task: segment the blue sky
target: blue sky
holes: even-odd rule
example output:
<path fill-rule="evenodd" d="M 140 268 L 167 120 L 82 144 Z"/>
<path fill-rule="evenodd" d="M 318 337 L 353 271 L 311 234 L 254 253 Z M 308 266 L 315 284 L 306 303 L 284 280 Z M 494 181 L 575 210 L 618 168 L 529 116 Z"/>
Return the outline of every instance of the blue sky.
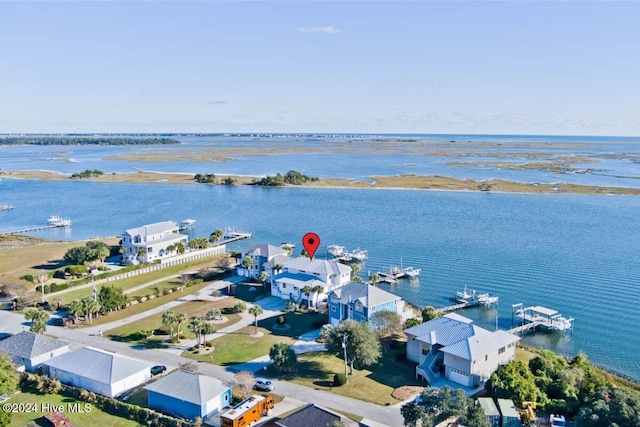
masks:
<path fill-rule="evenodd" d="M 0 132 L 356 132 L 379 133 L 491 133 L 615 135 L 640 135 L 640 2 L 305 2 L 143 2 L 0 2 Z"/>

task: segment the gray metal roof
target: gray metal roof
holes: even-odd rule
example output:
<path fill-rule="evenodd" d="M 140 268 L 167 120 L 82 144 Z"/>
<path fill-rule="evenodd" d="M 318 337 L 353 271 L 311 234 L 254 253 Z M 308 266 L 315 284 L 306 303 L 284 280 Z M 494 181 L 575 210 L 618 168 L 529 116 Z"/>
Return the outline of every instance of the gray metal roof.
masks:
<path fill-rule="evenodd" d="M 152 235 L 159 234 L 165 232 L 171 231 L 178 228 L 176 222 L 172 221 L 163 221 L 165 222 L 160 222 L 146 225 L 126 230 L 126 233 L 132 236 L 141 235 L 141 236 L 148 235 Z"/>
<path fill-rule="evenodd" d="M 312 275 L 297 273 L 292 273 L 284 272 L 273 277 L 274 282 L 283 283 L 289 284 L 301 288 L 308 286 L 312 287 L 318 286 L 326 287 L 328 284 L 318 279 L 318 277 Z"/>
<path fill-rule="evenodd" d="M 265 268 L 272 268 L 276 265 L 278 265 L 282 266 L 287 262 L 291 261 L 293 259 L 287 255 L 276 255 L 267 262 L 263 264 L 264 269 Z"/>
<path fill-rule="evenodd" d="M 145 370 L 150 370 L 151 364 L 142 361 L 97 349 L 86 347 L 62 355 L 49 360 L 45 364 L 52 367 L 87 378 L 106 384 L 112 384 L 130 376 Z"/>
<path fill-rule="evenodd" d="M 352 282 L 344 286 L 333 291 L 331 293 L 337 295 L 340 303 L 347 304 L 351 302 L 360 301 L 364 307 L 373 307 L 393 301 L 399 300 L 403 299 L 396 295 L 378 288 L 372 285 L 358 282 Z"/>
<path fill-rule="evenodd" d="M 287 256 L 289 252 L 285 249 L 269 244 L 264 243 L 252 246 L 244 251 L 242 252 L 246 255 L 255 256 L 261 256 L 270 259 L 278 255 L 283 255 Z"/>
<path fill-rule="evenodd" d="M 327 276 L 334 274 L 340 275 L 345 273 L 349 273 L 353 270 L 349 266 L 333 261 L 317 259 L 311 260 L 305 257 L 298 257 L 284 264 L 283 267 L 287 269 L 295 269 L 306 273 Z"/>
<path fill-rule="evenodd" d="M 63 347 L 68 346 L 68 343 L 37 334 L 27 331 L 23 331 L 0 342 L 0 352 L 8 355 L 21 357 L 30 359 Z"/>
<path fill-rule="evenodd" d="M 485 416 L 500 416 L 500 412 L 498 410 L 494 401 L 491 397 L 481 397 L 477 399 L 479 406 L 483 409 Z"/>
<path fill-rule="evenodd" d="M 196 404 L 201 405 L 205 403 L 227 391 L 230 387 L 215 378 L 181 370 L 173 372 L 161 379 L 145 387 L 146 390 L 155 392 L 160 394 Z"/>
<path fill-rule="evenodd" d="M 505 347 L 509 344 L 517 342 L 520 338 L 514 335 L 504 331 L 498 331 L 492 332 L 476 326 L 474 327 L 475 334 L 456 343 L 445 347 L 441 349 L 442 352 L 457 356 L 470 361 L 476 360 L 487 354 L 497 351 L 500 348 Z"/>
<path fill-rule="evenodd" d="M 498 406 L 501 413 L 503 417 L 512 417 L 519 418 L 520 416 L 517 411 L 515 407 L 514 402 L 510 399 L 497 399 Z"/>
<path fill-rule="evenodd" d="M 459 315 L 452 316 L 451 313 L 443 316 L 410 328 L 404 331 L 407 334 L 414 335 L 416 339 L 432 345 L 437 344 L 443 346 L 448 346 L 456 343 L 468 337 L 475 335 L 477 326 L 473 325 L 471 320 Z"/>

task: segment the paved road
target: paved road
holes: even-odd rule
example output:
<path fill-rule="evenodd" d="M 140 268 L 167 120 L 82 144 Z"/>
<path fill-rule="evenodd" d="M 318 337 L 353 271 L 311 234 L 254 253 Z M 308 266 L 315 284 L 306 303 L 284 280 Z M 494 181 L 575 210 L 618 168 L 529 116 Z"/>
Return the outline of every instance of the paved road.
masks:
<path fill-rule="evenodd" d="M 402 418 L 399 405 L 390 406 L 386 407 L 283 381 L 275 380 L 277 393 L 289 397 L 306 402 L 312 402 L 322 406 L 343 410 L 350 412 L 389 426 L 402 426 Z M 145 348 L 125 343 L 113 341 L 106 338 L 85 333 L 86 328 L 78 330 L 55 326 L 48 326 L 47 335 L 55 336 L 71 343 L 72 347 L 85 346 L 92 346 L 127 356 L 146 360 L 152 363 L 165 365 L 170 369 L 178 368 L 181 363 L 193 361 L 170 352 Z M 6 311 L 0 311 L 0 333 L 14 333 L 22 331 L 25 323 L 23 315 Z M 199 372 L 219 379 L 223 381 L 232 382 L 234 372 L 225 367 L 199 362 Z"/>

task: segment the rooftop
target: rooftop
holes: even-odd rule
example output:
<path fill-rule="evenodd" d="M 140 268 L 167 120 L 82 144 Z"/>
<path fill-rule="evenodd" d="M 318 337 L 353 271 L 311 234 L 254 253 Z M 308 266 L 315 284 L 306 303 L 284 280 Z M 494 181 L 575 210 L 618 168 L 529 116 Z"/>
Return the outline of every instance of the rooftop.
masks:
<path fill-rule="evenodd" d="M 418 339 L 432 345 L 437 344 L 442 346 L 446 346 L 454 344 L 461 340 L 474 335 L 479 327 L 472 324 L 472 320 L 453 313 L 446 315 L 421 324 L 408 329 L 403 332 L 413 335 Z"/>
<path fill-rule="evenodd" d="M 485 416 L 500 416 L 500 412 L 498 410 L 494 401 L 491 397 L 481 397 L 477 399 L 479 406 L 483 409 Z"/>
<path fill-rule="evenodd" d="M 481 357 L 520 340 L 520 338 L 514 335 L 504 331 L 498 331 L 492 332 L 476 326 L 474 328 L 475 334 L 456 343 L 442 348 L 441 351 L 467 360 L 476 360 Z"/>
<path fill-rule="evenodd" d="M 200 405 L 204 404 L 214 398 L 227 391 L 230 387 L 226 385 L 218 379 L 182 370 L 178 370 L 173 372 L 161 379 L 143 388 L 144 389 L 185 401 Z"/>
<path fill-rule="evenodd" d="M 27 331 L 23 331 L 0 342 L 0 353 L 30 359 L 63 347 L 68 346 L 68 343 L 55 339 L 49 338 L 45 336 Z"/>
<path fill-rule="evenodd" d="M 352 272 L 352 270 L 349 266 L 333 261 L 318 259 L 311 260 L 305 257 L 299 257 L 287 262 L 282 266 L 286 269 L 295 269 L 305 273 L 325 276 L 329 276 L 334 274 L 339 275 Z"/>
<path fill-rule="evenodd" d="M 521 418 L 517 411 L 515 407 L 514 402 L 510 399 L 497 399 L 498 406 L 501 413 L 503 417 L 512 417 Z"/>
<path fill-rule="evenodd" d="M 339 298 L 338 301 L 343 304 L 347 304 L 351 302 L 359 301 L 366 307 L 374 307 L 381 304 L 402 299 L 402 298 L 392 293 L 385 291 L 374 286 L 358 282 L 352 282 L 331 292 Z"/>
<path fill-rule="evenodd" d="M 314 404 L 309 404 L 283 418 L 275 422 L 276 425 L 282 427 L 293 427 L 328 426 L 337 421 L 343 421 L 346 426 L 357 426 L 358 424 L 342 416 L 324 408 L 317 406 Z"/>
<path fill-rule="evenodd" d="M 171 221 L 166 221 L 145 225 L 139 227 L 126 230 L 126 234 L 133 236 L 140 235 L 152 235 L 159 234 L 165 232 L 170 232 L 174 230 L 178 230 L 177 222 Z"/>
<path fill-rule="evenodd" d="M 103 383 L 108 384 L 112 384 L 139 372 L 151 368 L 152 365 L 146 362 L 96 349 L 85 347 L 62 355 L 49 360 L 45 364 L 52 367 Z"/>
<path fill-rule="evenodd" d="M 326 287 L 327 284 L 319 279 L 317 276 L 309 275 L 310 274 L 292 273 L 284 272 L 273 277 L 273 280 L 282 283 L 288 284 L 302 288 L 305 286 L 313 287 L 318 286 Z"/>
<path fill-rule="evenodd" d="M 244 251 L 242 252 L 246 255 L 267 257 L 265 258 L 270 259 L 276 256 L 281 255 L 287 256 L 289 252 L 285 249 L 272 245 L 263 243 L 252 246 Z"/>

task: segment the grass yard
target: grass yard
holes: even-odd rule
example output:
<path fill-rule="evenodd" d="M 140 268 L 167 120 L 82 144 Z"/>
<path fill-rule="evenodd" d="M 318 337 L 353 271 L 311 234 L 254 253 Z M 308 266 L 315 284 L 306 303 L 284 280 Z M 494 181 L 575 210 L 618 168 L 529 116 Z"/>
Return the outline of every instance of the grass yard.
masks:
<path fill-rule="evenodd" d="M 258 283 L 242 283 L 234 286 L 235 294 L 234 296 L 237 298 L 247 302 L 253 302 L 257 299 L 265 295 L 265 286 Z"/>
<path fill-rule="evenodd" d="M 518 345 L 516 348 L 515 353 L 515 360 L 519 360 L 528 363 L 529 361 L 537 356 L 537 354 L 529 349 L 529 348 Z"/>
<path fill-rule="evenodd" d="M 415 365 L 409 362 L 396 360 L 395 355 L 398 350 L 390 349 L 387 353 L 383 353 L 383 357 L 377 365 L 361 370 L 354 370 L 354 375 L 349 376 L 349 383 L 339 387 L 332 387 L 334 373 L 344 373 L 344 363 L 342 359 L 324 352 L 310 353 L 298 356 L 298 363 L 295 373 L 284 375 L 272 366 L 268 367 L 266 375 L 274 378 L 283 379 L 306 386 L 382 405 L 391 405 L 401 402 L 392 396 L 393 389 L 406 385 L 424 386 L 424 384 L 414 378 Z"/>
<path fill-rule="evenodd" d="M 157 283 L 141 289 L 127 293 L 127 295 L 131 298 L 148 296 L 149 295 L 157 295 L 158 288 L 160 288 L 166 296 L 168 291 L 175 287 L 181 286 L 181 280 L 178 278 L 174 278 L 158 283 Z"/>
<path fill-rule="evenodd" d="M 285 318 L 290 328 L 285 330 L 274 330 L 273 326 L 277 324 L 278 315 L 258 322 L 258 331 L 264 334 L 261 338 L 254 338 L 250 336 L 254 331 L 254 326 L 249 326 L 216 339 L 216 348 L 211 354 L 199 355 L 184 351 L 183 356 L 209 363 L 213 355 L 213 363 L 225 366 L 243 363 L 268 354 L 272 345 L 281 341 L 292 345 L 300 335 L 318 328 L 313 325 L 315 321 L 326 321 L 327 316 L 315 313 L 286 313 Z"/>
<path fill-rule="evenodd" d="M 46 415 L 52 411 L 42 412 L 42 404 L 47 403 L 54 405 L 64 405 L 66 415 L 74 425 L 85 427 L 138 427 L 142 425 L 134 421 L 112 415 L 102 411 L 94 405 L 91 405 L 91 411 L 86 413 L 72 413 L 67 411 L 67 405 L 77 402 L 81 408 L 84 402 L 68 397 L 57 394 L 50 394 L 44 395 L 29 393 L 21 393 L 11 398 L 7 403 L 17 403 L 36 404 L 37 412 L 25 413 L 14 413 L 11 422 L 11 426 L 26 426 L 32 423 L 42 426 L 50 426 L 49 422 L 45 421 L 42 416 Z"/>
<path fill-rule="evenodd" d="M 139 344 L 144 344 L 145 341 L 161 341 L 169 337 L 170 329 L 162 324 L 162 313 L 158 313 L 135 322 L 107 331 L 106 335 L 117 341 L 124 341 L 128 342 L 139 341 Z M 214 308 L 218 308 L 228 320 L 224 323 L 214 323 L 214 328 L 219 329 L 230 326 L 240 320 L 240 315 L 235 313 L 231 313 L 231 308 L 237 300 L 231 297 L 228 297 L 215 302 L 203 301 L 192 301 L 186 302 L 172 309 L 176 313 L 184 313 L 188 319 L 195 317 L 205 317 L 207 312 Z M 189 330 L 186 324 L 181 327 L 181 333 L 185 334 L 187 339 L 195 339 L 193 332 Z M 144 330 L 150 330 L 154 331 L 155 335 L 147 339 L 138 336 L 138 332 Z M 153 344 L 152 348 L 157 348 Z"/>

